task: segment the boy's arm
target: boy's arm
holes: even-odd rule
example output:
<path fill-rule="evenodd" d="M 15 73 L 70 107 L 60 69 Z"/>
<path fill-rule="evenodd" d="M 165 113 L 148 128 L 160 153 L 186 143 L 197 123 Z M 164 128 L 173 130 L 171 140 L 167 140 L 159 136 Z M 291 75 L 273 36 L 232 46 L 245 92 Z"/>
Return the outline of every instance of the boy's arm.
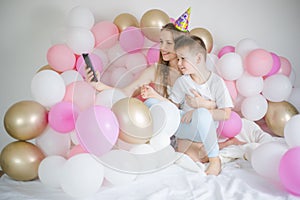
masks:
<path fill-rule="evenodd" d="M 186 95 L 186 103 L 191 107 L 195 109 L 198 108 L 205 108 L 209 110 L 214 109 L 216 109 L 216 102 L 214 101 L 208 100 L 202 97 L 198 92 L 193 89 L 191 91 L 194 95 L 194 97 L 189 95 Z"/>
<path fill-rule="evenodd" d="M 211 113 L 214 120 L 217 121 L 226 120 L 230 118 L 231 110 L 231 108 L 227 107 L 229 108 L 222 108 L 209 110 Z"/>

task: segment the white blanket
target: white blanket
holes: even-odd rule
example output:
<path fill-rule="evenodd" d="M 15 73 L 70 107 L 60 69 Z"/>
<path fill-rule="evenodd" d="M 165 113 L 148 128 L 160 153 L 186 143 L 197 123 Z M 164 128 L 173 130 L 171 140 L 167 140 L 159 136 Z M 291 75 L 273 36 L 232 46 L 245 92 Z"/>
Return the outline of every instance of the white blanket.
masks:
<path fill-rule="evenodd" d="M 183 168 L 176 164 L 173 164 L 166 168 L 157 172 L 151 174 L 139 175 L 136 180 L 129 184 L 117 186 L 113 186 L 105 182 L 98 192 L 94 196 L 83 198 L 87 200 L 94 200 L 99 199 L 104 200 L 108 199 L 133 200 L 195 200 L 209 199 L 226 200 L 253 200 L 251 199 L 260 200 L 270 199 L 277 200 L 299 200 L 300 198 L 292 195 L 286 192 L 279 183 L 273 182 L 256 174 L 248 161 L 240 159 L 225 164 L 219 176 L 205 176 L 202 172 L 197 173 Z M 12 180 L 5 175 L 0 178 L 0 200 L 7 200 L 9 199 L 16 200 L 20 199 L 25 200 L 66 200 L 75 199 L 66 194 L 60 189 L 53 189 L 45 186 L 38 180 L 26 182 Z"/>

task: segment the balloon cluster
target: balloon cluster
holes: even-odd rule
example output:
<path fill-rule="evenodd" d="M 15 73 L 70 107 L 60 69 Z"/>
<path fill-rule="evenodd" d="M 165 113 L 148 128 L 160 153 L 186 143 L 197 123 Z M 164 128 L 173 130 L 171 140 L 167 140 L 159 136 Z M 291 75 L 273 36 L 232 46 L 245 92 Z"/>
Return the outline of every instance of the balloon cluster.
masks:
<path fill-rule="evenodd" d="M 91 11 L 84 7 L 78 6 L 71 9 L 66 18 L 66 26 L 53 35 L 52 44 L 46 55 L 48 64 L 40 68 L 31 80 L 31 90 L 34 101 L 21 101 L 12 106 L 6 113 L 4 123 L 8 134 L 19 140 L 7 145 L 1 153 L 1 167 L 6 174 L 17 180 L 31 180 L 38 177 L 42 183 L 51 187 L 58 187 L 71 196 L 82 197 L 95 193 L 101 186 L 104 178 L 115 185 L 127 183 L 134 180 L 139 173 L 152 171 L 173 162 L 176 156 L 170 144 L 170 137 L 175 133 L 180 121 L 179 110 L 170 102 L 161 102 L 148 107 L 138 99 L 126 97 L 120 90 L 112 89 L 97 93 L 93 87 L 85 81 L 85 64 L 82 54 L 88 53 L 94 68 L 101 73 L 101 80 L 106 84 L 120 88 L 126 86 L 138 77 L 142 71 L 159 60 L 159 37 L 161 26 L 174 20 L 163 11 L 156 9 L 147 10 L 139 21 L 130 13 L 122 13 L 113 20 L 96 22 Z M 297 98 L 300 92 L 292 88 L 292 82 L 289 78 L 292 72 L 291 65 L 287 59 L 262 49 L 252 39 L 243 39 L 235 46 L 225 46 L 216 52 L 213 51 L 213 38 L 209 31 L 204 28 L 196 27 L 189 32 L 202 38 L 208 51 L 207 66 L 221 76 L 225 81 L 236 107 L 229 120 L 222 122 L 218 130 L 224 137 L 233 137 L 241 131 L 241 116 L 256 122 L 264 117 L 270 127 L 280 126 L 277 130 L 287 127 L 288 119 L 297 114 L 296 109 L 291 111 L 292 104 L 288 103 L 284 105 L 282 110 L 277 111 L 279 105 L 290 96 Z M 292 135 L 290 140 L 297 141 L 300 137 L 295 135 L 294 124 L 284 135 Z M 287 188 L 300 188 L 297 184 L 286 178 Z M 285 167 L 291 163 L 282 159 L 282 174 L 287 173 Z M 281 120 L 275 112 L 288 117 Z M 35 144 L 24 141 L 35 138 Z M 294 154 L 286 156 L 290 161 Z M 293 189 L 288 190 L 297 193 Z"/>
<path fill-rule="evenodd" d="M 161 26 L 171 21 L 166 13 L 160 10 L 154 9 L 147 11 L 139 22 L 133 15 L 126 13 L 118 15 L 113 22 L 107 21 L 102 21 L 95 23 L 93 15 L 89 9 L 80 6 L 72 8 L 66 18 L 66 26 L 59 36 L 47 52 L 48 65 L 41 67 L 34 76 L 31 82 L 31 91 L 34 101 L 21 101 L 10 107 L 6 113 L 4 122 L 6 130 L 15 139 L 20 140 L 7 145 L 1 153 L 1 167 L 6 174 L 15 180 L 32 180 L 38 178 L 44 184 L 51 187 L 60 188 L 69 195 L 76 197 L 83 197 L 95 193 L 101 186 L 104 178 L 113 184 L 122 184 L 134 180 L 138 174 L 156 170 L 175 161 L 175 151 L 170 145 L 170 137 L 175 133 L 180 121 L 180 115 L 177 107 L 169 102 L 158 103 L 151 107 L 147 107 L 140 99 L 126 97 L 119 89 L 113 89 L 97 92 L 85 79 L 85 64 L 82 54 L 88 53 L 94 68 L 101 73 L 101 79 L 108 84 L 113 86 L 122 87 L 133 81 L 147 66 L 158 61 L 159 51 L 158 43 Z M 34 143 L 25 141 L 34 139 Z"/>

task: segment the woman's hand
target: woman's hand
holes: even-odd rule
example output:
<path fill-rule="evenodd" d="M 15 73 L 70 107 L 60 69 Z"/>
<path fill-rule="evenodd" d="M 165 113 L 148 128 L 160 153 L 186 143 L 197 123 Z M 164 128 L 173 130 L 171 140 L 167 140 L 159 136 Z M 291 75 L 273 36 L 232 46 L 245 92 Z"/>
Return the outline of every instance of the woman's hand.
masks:
<path fill-rule="evenodd" d="M 195 109 L 197 108 L 201 108 L 214 109 L 216 108 L 216 103 L 213 101 L 208 100 L 202 97 L 196 90 L 192 89 L 191 92 L 193 93 L 194 97 L 192 96 L 186 95 L 186 101 L 189 106 Z"/>
<path fill-rule="evenodd" d="M 101 91 L 106 89 L 110 89 L 111 87 L 108 86 L 100 81 L 100 74 L 97 70 L 96 73 L 96 77 L 98 81 L 96 82 L 97 81 L 92 81 L 92 80 L 94 77 L 93 73 L 90 68 L 85 68 L 86 76 L 87 83 L 88 81 L 96 90 Z"/>
<path fill-rule="evenodd" d="M 141 96 L 145 99 L 151 98 L 155 98 L 160 99 L 161 96 L 155 91 L 157 90 L 154 90 L 151 86 L 147 85 L 143 85 L 141 88 Z"/>

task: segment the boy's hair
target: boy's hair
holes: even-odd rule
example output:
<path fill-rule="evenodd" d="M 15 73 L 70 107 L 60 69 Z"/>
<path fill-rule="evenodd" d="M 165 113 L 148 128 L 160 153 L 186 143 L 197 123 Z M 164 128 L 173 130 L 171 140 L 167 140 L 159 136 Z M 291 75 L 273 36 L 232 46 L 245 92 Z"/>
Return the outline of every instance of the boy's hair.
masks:
<path fill-rule="evenodd" d="M 205 61 L 206 60 L 206 56 L 207 52 L 206 49 L 205 44 L 202 39 L 197 36 L 193 35 L 189 36 L 183 35 L 175 39 L 175 51 L 179 49 L 184 47 L 188 47 L 191 53 L 195 55 L 199 53 L 201 53 L 204 57 Z"/>

